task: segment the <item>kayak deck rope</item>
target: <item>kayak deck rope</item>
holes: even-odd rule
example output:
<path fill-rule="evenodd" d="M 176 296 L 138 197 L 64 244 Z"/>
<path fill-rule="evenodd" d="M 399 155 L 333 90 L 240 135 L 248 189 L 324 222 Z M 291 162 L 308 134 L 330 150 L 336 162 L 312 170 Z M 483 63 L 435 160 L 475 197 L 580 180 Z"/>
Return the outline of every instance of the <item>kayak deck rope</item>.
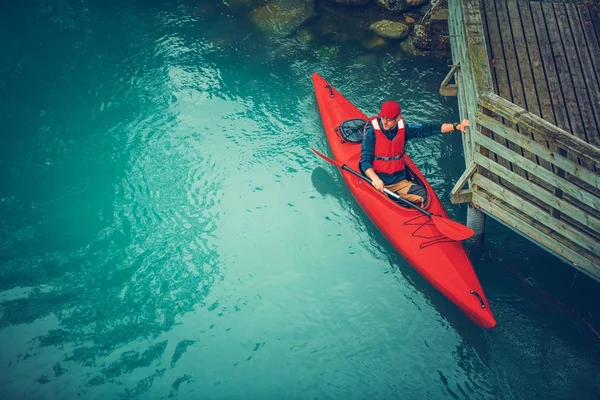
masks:
<path fill-rule="evenodd" d="M 455 242 L 455 240 L 451 239 L 446 236 L 442 234 L 430 235 L 423 234 L 418 232 L 426 226 L 435 226 L 432 220 L 426 215 L 422 214 L 414 217 L 404 222 L 403 224 L 409 226 L 416 226 L 416 229 L 412 232 L 411 236 L 424 239 L 430 239 L 425 241 L 419 245 L 419 249 L 423 249 L 432 245 L 448 242 Z"/>

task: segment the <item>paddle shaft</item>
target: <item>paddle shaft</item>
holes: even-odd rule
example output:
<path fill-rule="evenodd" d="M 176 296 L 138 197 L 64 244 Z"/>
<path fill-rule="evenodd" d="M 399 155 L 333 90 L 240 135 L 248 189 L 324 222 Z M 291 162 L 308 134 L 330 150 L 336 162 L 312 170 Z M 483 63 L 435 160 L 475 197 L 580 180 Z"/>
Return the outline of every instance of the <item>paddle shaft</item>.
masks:
<path fill-rule="evenodd" d="M 384 188 L 384 192 L 395 199 L 400 201 L 405 204 L 419 211 L 430 218 L 432 217 L 432 214 L 426 211 L 415 204 L 401 197 L 397 194 L 393 192 L 386 188 Z M 349 167 L 345 164 L 341 164 L 341 168 L 366 181 L 372 184 L 372 180 Z"/>

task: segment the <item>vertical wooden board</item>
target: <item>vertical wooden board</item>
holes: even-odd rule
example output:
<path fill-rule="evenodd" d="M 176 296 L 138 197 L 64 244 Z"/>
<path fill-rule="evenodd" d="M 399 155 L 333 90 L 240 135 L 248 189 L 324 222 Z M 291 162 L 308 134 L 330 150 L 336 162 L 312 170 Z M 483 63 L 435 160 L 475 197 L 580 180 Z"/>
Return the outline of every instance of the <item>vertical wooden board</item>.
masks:
<path fill-rule="evenodd" d="M 506 93 L 499 93 L 499 95 L 512 102 L 526 109 L 526 107 L 516 53 L 516 49 L 512 35 L 511 24 L 508 13 L 506 0 L 494 0 L 495 4 L 502 48 L 506 67 L 507 77 L 507 85 L 499 88 Z"/>
<path fill-rule="evenodd" d="M 593 133 L 598 131 L 587 86 L 594 82 L 585 82 L 583 60 L 578 56 L 582 52 L 577 47 L 581 45 L 585 46 L 585 43 L 576 43 L 571 29 L 564 3 L 554 3 L 554 9 L 560 33 L 565 51 L 565 56 L 573 83 L 576 100 L 579 107 L 583 125 L 582 140 L 584 136 L 587 142 L 598 146 L 600 143 L 598 140 L 598 135 Z"/>
<path fill-rule="evenodd" d="M 520 80 L 522 85 L 524 98 L 523 105 L 516 103 L 529 111 L 541 117 L 540 107 L 537 96 L 530 59 L 534 52 L 538 51 L 536 42 L 535 49 L 530 49 L 525 39 L 525 30 L 533 32 L 533 26 L 527 25 L 522 20 L 519 4 L 522 1 L 512 0 L 505 0 L 515 48 L 517 65 L 519 70 Z"/>
<path fill-rule="evenodd" d="M 479 94 L 486 93 L 494 91 L 489 63 L 487 62 L 488 54 L 482 23 L 480 0 L 461 0 L 462 2 L 465 25 L 466 37 L 466 41 L 469 54 L 469 58 L 472 62 L 477 67 L 474 71 L 474 80 L 476 85 L 476 89 Z"/>
<path fill-rule="evenodd" d="M 588 9 L 590 13 L 592 23 L 594 27 L 595 32 L 597 39 L 597 41 L 600 41 L 600 14 L 598 11 L 594 11 L 589 5 Z"/>
<path fill-rule="evenodd" d="M 498 86 L 500 96 L 526 109 L 526 107 L 516 53 L 515 45 L 513 40 L 509 18 L 505 0 L 494 0 L 499 31 L 503 57 L 506 73 L 506 79 L 505 84 Z M 519 167 L 513 165 L 513 171 L 521 176 L 527 178 L 527 172 Z M 508 147 L 512 150 L 522 155 L 523 150 L 509 141 Z M 496 56 L 496 66 L 500 63 Z M 508 126 L 512 126 L 512 123 L 505 122 Z"/>
<path fill-rule="evenodd" d="M 573 83 L 566 59 L 565 51 L 562 44 L 558 24 L 555 17 L 553 5 L 550 3 L 542 3 L 541 5 L 546 24 L 551 47 L 558 74 L 558 84 L 560 85 L 564 100 L 567 114 L 571 125 L 570 131 L 579 138 L 585 140 L 585 135 L 582 121 L 573 87 Z"/>
<path fill-rule="evenodd" d="M 558 76 L 558 72 L 550 44 L 550 40 L 546 26 L 545 20 L 540 2 L 530 2 L 530 9 L 535 30 L 541 61 L 546 78 L 547 86 L 554 116 L 554 121 L 543 118 L 555 124 L 562 129 L 569 132 L 572 131 L 566 109 Z"/>
<path fill-rule="evenodd" d="M 519 8 L 524 35 L 524 39 L 529 56 L 529 66 L 531 70 L 531 84 L 524 83 L 529 87 L 533 87 L 539 111 L 538 113 L 529 106 L 531 112 L 535 113 L 552 124 L 556 123 L 549 90 L 540 49 L 537 38 L 529 1 L 518 1 L 517 4 Z M 549 162 L 541 160 L 541 164 L 547 169 L 552 170 L 552 166 Z M 532 138 L 539 143 L 543 139 L 532 134 Z M 529 93 L 526 99 L 531 99 Z M 550 147 L 547 141 L 546 146 Z"/>
<path fill-rule="evenodd" d="M 590 19 L 590 11 L 587 6 L 582 13 L 581 5 L 569 4 L 566 7 L 573 34 L 577 45 L 577 50 L 583 67 L 586 84 L 588 90 L 597 128 L 596 134 L 588 133 L 594 137 L 589 141 L 597 146 L 600 141 L 600 40 L 593 30 L 593 25 Z"/>
<path fill-rule="evenodd" d="M 525 40 L 529 54 L 530 66 L 532 70 L 533 80 L 537 96 L 539 108 L 539 116 L 555 125 L 556 121 L 552 107 L 551 97 L 548 83 L 546 79 L 546 74 L 544 66 L 547 61 L 544 61 L 536 33 L 536 29 L 530 7 L 530 2 L 526 1 L 518 1 L 520 11 L 521 19 L 524 30 Z M 534 109 L 530 109 L 531 112 L 535 113 Z"/>
<path fill-rule="evenodd" d="M 539 51 L 536 44 L 533 50 L 529 48 L 525 39 L 525 30 L 533 31 L 533 26 L 525 25 L 522 20 L 522 16 L 519 7 L 519 0 L 505 0 L 507 8 L 509 22 L 515 49 L 516 57 L 516 65 L 515 78 L 518 78 L 522 86 L 523 92 L 522 107 L 536 115 L 541 116 L 540 107 L 536 91 L 536 88 L 530 61 L 531 52 L 535 52 Z M 531 152 L 521 149 L 522 154 L 527 158 L 532 161 L 540 164 L 540 160 Z M 544 185 L 546 184 L 538 181 L 534 176 L 529 175 L 530 179 Z M 551 170 L 550 164 L 544 162 L 545 168 Z M 520 132 L 531 137 L 534 136 L 526 132 Z M 510 84 L 514 91 L 515 84 Z"/>
<path fill-rule="evenodd" d="M 479 5 L 480 3 L 481 15 L 482 27 L 488 51 L 488 65 L 490 65 L 490 71 L 493 79 L 495 82 L 495 69 L 491 67 L 493 58 L 492 53 L 489 37 L 487 25 L 487 17 L 486 17 L 484 1 L 480 0 Z M 479 146 L 478 147 L 483 155 L 498 162 L 497 157 L 486 149 Z M 481 133 L 484 135 L 494 139 L 494 135 L 487 129 L 480 127 Z M 484 169 L 480 169 L 479 173 L 485 173 Z M 505 168 L 508 163 L 504 163 Z M 490 178 L 491 175 L 486 177 Z"/>
<path fill-rule="evenodd" d="M 579 15 L 581 27 L 583 34 L 583 39 L 587 46 L 589 53 L 593 71 L 594 71 L 596 77 L 597 87 L 600 91 L 600 37 L 595 31 L 591 15 L 593 13 L 587 4 L 579 4 L 576 6 Z M 575 7 L 573 6 L 568 9 L 571 10 Z"/>
<path fill-rule="evenodd" d="M 484 33 L 486 40 L 490 62 L 492 79 L 494 84 L 494 88 L 497 94 L 501 96 L 499 87 L 503 87 L 502 92 L 505 92 L 508 86 L 508 82 L 506 69 L 498 25 L 496 16 L 494 0 L 481 0 L 482 14 L 482 19 L 485 29 Z M 492 138 L 499 143 L 508 146 L 508 141 L 501 137 L 493 135 L 493 133 L 486 129 L 482 129 L 482 134 Z M 512 166 L 508 161 L 503 159 L 492 153 L 488 153 L 488 157 L 493 159 L 508 169 L 512 170 Z M 500 120 L 498 116 L 490 115 L 490 116 Z M 501 183 L 501 179 L 496 177 L 498 183 Z M 481 172 L 485 174 L 489 174 L 486 170 Z M 490 179 L 491 175 L 485 175 Z"/>
<path fill-rule="evenodd" d="M 504 58 L 498 23 L 496 15 L 495 4 L 495 0 L 483 0 L 482 3 L 484 8 L 486 33 L 486 39 L 488 46 L 489 57 L 492 68 L 492 75 L 496 93 L 501 96 L 499 87 L 502 87 L 503 93 L 508 86 L 508 76 L 506 70 L 506 66 L 504 62 Z"/>
<path fill-rule="evenodd" d="M 460 0 L 449 0 L 449 19 L 448 24 L 452 45 L 453 64 L 460 64 L 460 68 L 456 70 L 454 78 L 458 87 L 458 104 L 461 115 L 471 115 L 476 107 L 475 93 L 472 68 L 467 55 L 465 31 L 462 4 Z M 473 147 L 472 142 L 468 136 L 467 139 L 463 138 L 463 148 L 465 159 L 467 165 L 472 157 Z"/>

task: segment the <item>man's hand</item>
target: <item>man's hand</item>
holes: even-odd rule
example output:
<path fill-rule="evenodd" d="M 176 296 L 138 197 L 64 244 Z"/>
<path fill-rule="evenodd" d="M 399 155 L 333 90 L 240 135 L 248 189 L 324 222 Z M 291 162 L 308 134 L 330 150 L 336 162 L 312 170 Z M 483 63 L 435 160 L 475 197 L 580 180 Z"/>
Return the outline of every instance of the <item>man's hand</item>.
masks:
<path fill-rule="evenodd" d="M 381 192 L 385 191 L 384 190 L 384 186 L 385 186 L 382 180 L 378 177 L 374 178 L 376 179 L 372 179 L 372 183 L 375 188 Z"/>
<path fill-rule="evenodd" d="M 470 125 L 468 119 L 462 119 L 464 120 L 460 123 L 456 125 L 456 129 L 466 134 L 467 133 L 467 129 Z"/>
<path fill-rule="evenodd" d="M 383 182 L 375 172 L 373 168 L 370 168 L 365 171 L 365 175 L 371 180 L 373 186 L 378 190 L 382 192 L 384 191 L 384 186 L 385 186 Z"/>

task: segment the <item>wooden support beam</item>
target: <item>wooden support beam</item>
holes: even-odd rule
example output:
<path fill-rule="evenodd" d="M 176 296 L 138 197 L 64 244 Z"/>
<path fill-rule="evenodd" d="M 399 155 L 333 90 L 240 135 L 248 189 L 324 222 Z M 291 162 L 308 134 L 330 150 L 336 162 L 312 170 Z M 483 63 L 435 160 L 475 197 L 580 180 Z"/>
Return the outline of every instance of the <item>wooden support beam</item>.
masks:
<path fill-rule="evenodd" d="M 510 161 L 514 164 L 518 165 L 534 174 L 541 179 L 553 186 L 560 189 L 574 198 L 588 205 L 600 213 L 600 198 L 588 192 L 583 191 L 580 187 L 551 172 L 523 157 L 519 154 L 513 152 L 485 136 L 480 134 L 475 134 L 475 141 L 482 146 Z M 522 189 L 527 191 L 527 188 Z"/>
<path fill-rule="evenodd" d="M 531 194 L 537 199 L 551 207 L 556 209 L 595 232 L 600 232 L 600 219 L 588 213 L 563 199 L 558 198 L 551 192 L 523 178 L 480 154 L 474 154 L 474 162 L 489 170 L 493 173 L 511 182 Z"/>
<path fill-rule="evenodd" d="M 477 114 L 477 123 L 513 142 L 526 149 L 534 153 L 539 157 L 547 161 L 568 173 L 578 178 L 597 189 L 600 189 L 600 175 L 580 166 L 567 158 L 547 148 L 545 144 L 538 143 L 514 130 L 502 124 L 496 120 L 478 111 Z"/>
<path fill-rule="evenodd" d="M 470 202 L 470 194 L 467 194 L 466 191 L 461 191 L 470 178 L 476 171 L 477 166 L 474 162 L 470 162 L 466 169 L 461 176 L 454 186 L 451 192 L 451 200 L 453 204 L 457 204 L 466 202 Z"/>
<path fill-rule="evenodd" d="M 577 154 L 579 158 L 586 160 L 590 163 L 595 164 L 600 160 L 600 148 L 595 147 L 573 135 L 544 120 L 537 116 L 493 93 L 487 93 L 478 97 L 478 104 L 494 113 L 503 117 L 521 126 L 535 134 L 540 133 L 546 140 L 555 142 L 568 151 L 572 151 Z"/>
<path fill-rule="evenodd" d="M 567 244 L 559 240 L 553 235 L 549 235 L 536 228 L 527 218 L 523 218 L 520 214 L 508 210 L 499 199 L 493 197 L 482 191 L 475 191 L 473 194 L 473 205 L 485 213 L 495 218 L 513 229 L 527 238 L 542 246 L 573 265 L 577 269 L 594 279 L 600 282 L 600 258 L 582 251 L 576 247 Z"/>
<path fill-rule="evenodd" d="M 600 254 L 600 242 L 597 240 L 576 229 L 572 226 L 564 222 L 553 217 L 548 213 L 534 204 L 517 195 L 511 191 L 499 185 L 477 173 L 473 178 L 473 184 L 483 189 L 495 197 L 500 199 L 505 203 L 521 211 L 535 221 L 544 225 L 573 243 L 594 254 Z"/>
<path fill-rule="evenodd" d="M 458 90 L 458 85 L 449 83 L 456 71 L 460 68 L 460 64 L 454 64 L 442 82 L 439 89 L 439 94 L 446 97 L 453 96 L 457 96 Z"/>

